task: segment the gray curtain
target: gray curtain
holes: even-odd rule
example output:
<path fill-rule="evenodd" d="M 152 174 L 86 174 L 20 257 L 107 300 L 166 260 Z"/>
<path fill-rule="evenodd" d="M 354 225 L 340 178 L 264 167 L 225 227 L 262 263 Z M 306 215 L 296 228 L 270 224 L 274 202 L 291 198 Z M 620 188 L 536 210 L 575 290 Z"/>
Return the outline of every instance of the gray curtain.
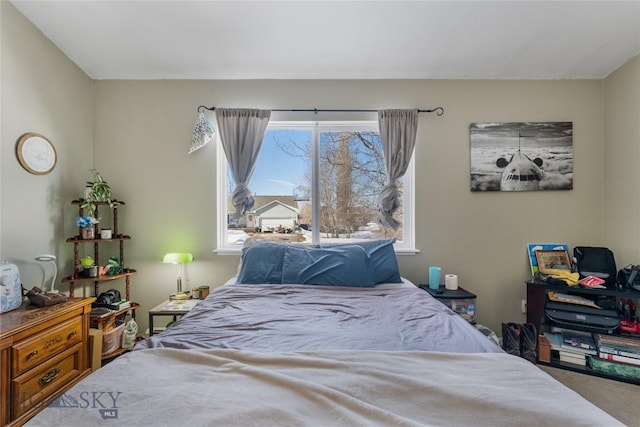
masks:
<path fill-rule="evenodd" d="M 223 148 L 236 185 L 232 194 L 232 201 L 236 211 L 234 217 L 238 218 L 251 210 L 255 202 L 248 185 L 250 179 L 253 173 L 261 147 L 264 134 L 270 118 L 271 110 L 245 109 L 216 108 L 216 119 Z"/>
<path fill-rule="evenodd" d="M 418 113 L 417 109 L 407 110 L 399 110 L 378 110 L 379 127 L 383 150 L 386 169 L 387 181 L 377 199 L 378 222 L 396 231 L 402 223 L 392 217 L 399 206 L 399 192 L 396 181 L 405 174 L 414 150 L 418 121 Z"/>

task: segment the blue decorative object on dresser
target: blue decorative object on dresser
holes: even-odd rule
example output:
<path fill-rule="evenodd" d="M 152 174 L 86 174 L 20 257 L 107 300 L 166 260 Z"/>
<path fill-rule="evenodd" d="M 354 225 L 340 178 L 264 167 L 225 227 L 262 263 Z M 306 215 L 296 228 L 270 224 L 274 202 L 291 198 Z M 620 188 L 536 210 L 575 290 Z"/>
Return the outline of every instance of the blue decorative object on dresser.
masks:
<path fill-rule="evenodd" d="M 17 266 L 15 264 L 3 263 L 1 267 L 2 273 L 0 281 L 0 313 L 6 312 L 18 308 L 22 303 L 22 289 L 19 271 Z"/>

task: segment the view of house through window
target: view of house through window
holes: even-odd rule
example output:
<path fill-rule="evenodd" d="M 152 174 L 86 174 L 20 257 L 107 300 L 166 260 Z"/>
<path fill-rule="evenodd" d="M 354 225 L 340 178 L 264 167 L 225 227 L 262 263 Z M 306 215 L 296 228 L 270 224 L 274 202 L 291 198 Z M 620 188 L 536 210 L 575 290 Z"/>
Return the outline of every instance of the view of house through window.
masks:
<path fill-rule="evenodd" d="M 226 171 L 225 222 L 227 241 L 221 243 L 228 247 L 240 247 L 249 236 L 259 240 L 308 243 L 350 242 L 393 237 L 400 243 L 405 241 L 406 226 L 394 231 L 377 223 L 377 197 L 385 183 L 386 175 L 377 121 L 365 123 L 306 123 L 271 123 L 266 131 L 259 157 L 249 185 L 255 200 L 255 206 L 243 216 L 236 217 L 231 198 L 235 183 L 228 167 Z M 403 222 L 405 193 L 402 180 L 399 184 L 402 203 L 395 216 Z M 412 166 L 406 174 L 413 174 Z"/>

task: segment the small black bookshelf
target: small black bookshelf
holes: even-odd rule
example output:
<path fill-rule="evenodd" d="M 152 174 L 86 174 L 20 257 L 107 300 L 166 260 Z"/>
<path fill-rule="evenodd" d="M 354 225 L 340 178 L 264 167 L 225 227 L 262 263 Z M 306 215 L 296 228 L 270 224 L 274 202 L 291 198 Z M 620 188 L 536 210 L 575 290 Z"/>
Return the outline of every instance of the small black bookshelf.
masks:
<path fill-rule="evenodd" d="M 636 305 L 640 311 L 640 292 L 630 288 L 614 289 L 594 289 L 561 285 L 553 285 L 535 280 L 527 281 L 527 323 L 533 323 L 541 334 L 555 326 L 563 328 L 622 337 L 637 341 L 640 347 L 640 333 L 628 333 L 617 328 L 611 331 L 605 331 L 592 327 L 587 324 L 561 325 L 545 316 L 545 306 L 548 301 L 547 292 L 553 291 L 570 295 L 582 296 L 597 301 L 606 301 L 631 300 L 636 301 Z M 593 367 L 588 363 L 584 366 L 559 360 L 559 352 L 552 349 L 550 361 L 538 361 L 539 364 L 623 382 L 640 385 L 640 365 L 633 365 L 631 369 L 634 373 L 629 377 L 627 373 L 621 375 L 601 371 L 608 361 L 601 359 L 596 359 Z"/>

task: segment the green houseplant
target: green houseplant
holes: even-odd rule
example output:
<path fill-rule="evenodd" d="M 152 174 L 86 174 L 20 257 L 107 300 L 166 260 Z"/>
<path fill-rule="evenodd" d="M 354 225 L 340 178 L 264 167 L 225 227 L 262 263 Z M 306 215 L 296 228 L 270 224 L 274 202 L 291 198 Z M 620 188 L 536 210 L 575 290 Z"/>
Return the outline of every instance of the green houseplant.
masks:
<path fill-rule="evenodd" d="M 87 196 L 80 205 L 85 211 L 88 216 L 93 217 L 96 209 L 96 202 L 107 202 L 110 208 L 112 208 L 117 205 L 117 202 L 112 199 L 112 191 L 110 186 L 96 169 L 91 169 L 94 178 L 93 181 L 87 181 L 87 185 L 91 190 Z"/>
<path fill-rule="evenodd" d="M 83 258 L 82 258 L 80 263 L 82 268 L 81 275 L 85 277 L 93 277 L 97 276 L 97 269 L 94 269 L 95 265 L 95 261 L 94 260 L 91 256 L 88 255 Z"/>

